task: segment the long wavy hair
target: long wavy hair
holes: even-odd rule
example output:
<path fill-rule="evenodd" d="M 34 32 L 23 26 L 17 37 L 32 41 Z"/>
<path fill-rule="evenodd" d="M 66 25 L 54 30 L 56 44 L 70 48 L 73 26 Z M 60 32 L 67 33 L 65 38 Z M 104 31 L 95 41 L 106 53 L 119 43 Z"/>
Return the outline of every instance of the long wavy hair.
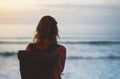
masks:
<path fill-rule="evenodd" d="M 36 34 L 34 35 L 33 42 L 36 43 L 40 43 L 40 44 L 45 42 L 46 41 L 51 41 L 55 43 L 57 43 L 57 38 L 59 38 L 58 29 L 56 20 L 52 17 L 48 15 L 47 16 L 43 16 L 37 26 L 36 30 Z"/>

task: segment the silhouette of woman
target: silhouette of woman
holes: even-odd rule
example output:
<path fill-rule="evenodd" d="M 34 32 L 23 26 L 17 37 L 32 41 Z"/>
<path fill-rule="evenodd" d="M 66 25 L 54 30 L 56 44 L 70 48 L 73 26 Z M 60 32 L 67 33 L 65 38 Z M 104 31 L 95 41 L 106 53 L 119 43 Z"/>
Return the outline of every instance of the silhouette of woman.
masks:
<path fill-rule="evenodd" d="M 35 34 L 33 39 L 33 43 L 35 43 L 35 45 L 36 49 L 41 50 L 47 50 L 47 49 L 51 44 L 55 44 L 56 43 L 57 45 L 57 38 L 59 38 L 58 29 L 56 20 L 52 17 L 48 15 L 47 16 L 43 16 L 38 24 L 37 28 L 36 29 L 36 34 Z M 63 72 L 66 58 L 66 48 L 64 46 L 60 45 L 54 52 L 54 53 L 59 55 L 59 58 L 54 68 L 54 75 L 55 79 L 61 79 L 61 73 Z M 26 48 L 26 50 L 30 50 L 30 43 Z"/>

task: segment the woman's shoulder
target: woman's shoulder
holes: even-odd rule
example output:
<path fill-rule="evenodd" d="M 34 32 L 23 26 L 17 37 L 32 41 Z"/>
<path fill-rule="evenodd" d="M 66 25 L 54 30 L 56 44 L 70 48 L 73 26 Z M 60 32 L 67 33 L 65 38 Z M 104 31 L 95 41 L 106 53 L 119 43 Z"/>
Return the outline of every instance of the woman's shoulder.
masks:
<path fill-rule="evenodd" d="M 30 50 L 31 46 L 35 45 L 34 46 L 37 44 L 33 43 L 29 43 L 28 45 L 27 43 L 26 50 Z"/>
<path fill-rule="evenodd" d="M 66 47 L 62 45 L 58 44 L 60 46 L 56 49 L 59 50 L 66 50 Z"/>
<path fill-rule="evenodd" d="M 60 46 L 56 49 L 55 53 L 59 53 L 57 54 L 62 53 L 66 53 L 66 47 L 62 45 L 58 44 Z"/>
<path fill-rule="evenodd" d="M 33 45 L 36 46 L 39 50 L 41 47 L 43 49 L 47 48 L 47 45 L 42 46 L 42 45 L 39 45 L 34 43 L 30 43 L 26 46 L 26 50 L 30 50 L 31 45 Z M 66 47 L 60 44 L 57 44 L 58 46 L 55 52 L 66 52 Z M 36 45 L 37 45 L 37 46 Z"/>
<path fill-rule="evenodd" d="M 26 50 L 30 50 L 30 45 L 34 43 L 30 43 L 26 46 Z"/>

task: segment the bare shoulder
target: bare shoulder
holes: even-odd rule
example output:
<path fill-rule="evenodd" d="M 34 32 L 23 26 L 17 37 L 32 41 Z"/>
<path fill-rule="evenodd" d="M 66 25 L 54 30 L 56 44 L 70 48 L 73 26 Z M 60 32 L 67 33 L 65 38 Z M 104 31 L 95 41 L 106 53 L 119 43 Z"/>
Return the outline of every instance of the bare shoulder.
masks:
<path fill-rule="evenodd" d="M 56 49 L 55 53 L 61 54 L 65 54 L 66 52 L 66 47 L 62 45 L 61 45 Z"/>
<path fill-rule="evenodd" d="M 26 50 L 30 50 L 30 44 L 32 43 L 28 44 L 26 47 Z"/>
<path fill-rule="evenodd" d="M 66 52 L 66 47 L 62 45 L 61 45 L 56 49 L 59 50 L 65 50 Z"/>

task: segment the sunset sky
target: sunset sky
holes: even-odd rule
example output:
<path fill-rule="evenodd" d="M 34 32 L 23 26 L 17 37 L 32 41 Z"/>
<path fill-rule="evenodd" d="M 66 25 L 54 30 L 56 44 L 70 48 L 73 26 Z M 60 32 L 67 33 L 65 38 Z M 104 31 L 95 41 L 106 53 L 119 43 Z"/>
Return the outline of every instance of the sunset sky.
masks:
<path fill-rule="evenodd" d="M 84 21 L 89 22 L 89 18 L 90 20 L 92 16 L 95 19 L 100 16 L 100 17 L 104 17 L 99 19 L 105 19 L 105 20 L 107 19 L 103 16 L 108 17 L 108 20 L 112 22 L 118 23 L 118 21 L 120 17 L 120 0 L 1 0 L 0 3 L 0 23 L 4 24 L 5 23 L 23 23 L 33 23 L 38 20 L 41 16 L 48 14 L 52 15 L 56 17 L 65 18 L 71 18 L 70 24 L 73 19 L 73 23 L 77 21 L 76 18 L 76 17 L 80 16 L 78 17 L 85 19 Z M 74 15 L 74 17 L 71 17 L 71 15 Z M 109 20 L 110 19 L 115 19 L 113 20 Z M 80 20 L 82 19 L 77 19 Z M 82 23 L 84 23 L 83 21 Z"/>
<path fill-rule="evenodd" d="M 58 22 L 62 29 L 66 31 L 67 30 L 71 30 L 75 31 L 79 29 L 81 32 L 84 31 L 89 32 L 87 31 L 93 32 L 93 28 L 95 32 L 95 33 L 104 31 L 105 32 L 109 32 L 113 31 L 119 35 L 120 27 L 120 0 L 1 0 L 0 3 L 0 26 L 1 34 L 2 36 L 4 32 L 7 36 L 5 29 L 6 31 L 6 27 L 10 32 L 10 29 L 14 29 L 13 28 L 10 28 L 8 29 L 9 26 L 13 26 L 13 24 L 15 29 L 16 24 L 17 25 L 21 26 L 21 24 L 23 25 L 36 26 L 41 17 L 45 15 L 50 15 L 54 17 Z M 72 26 L 76 26 L 76 28 L 75 28 Z M 16 28 L 17 30 L 17 27 Z"/>

